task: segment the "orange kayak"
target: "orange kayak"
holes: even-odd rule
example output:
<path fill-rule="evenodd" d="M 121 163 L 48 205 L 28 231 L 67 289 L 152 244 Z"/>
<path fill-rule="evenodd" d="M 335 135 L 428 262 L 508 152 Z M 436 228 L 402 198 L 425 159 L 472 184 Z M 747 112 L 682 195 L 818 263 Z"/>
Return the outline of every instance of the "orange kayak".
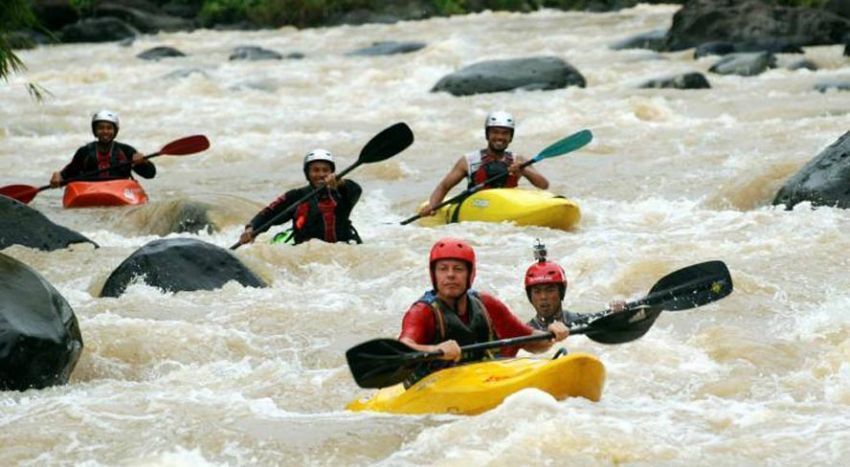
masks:
<path fill-rule="evenodd" d="M 114 180 L 91 182 L 72 182 L 66 186 L 63 198 L 63 204 L 64 208 L 115 206 L 144 204 L 148 201 L 148 197 L 139 183 L 132 179 L 118 179 Z"/>

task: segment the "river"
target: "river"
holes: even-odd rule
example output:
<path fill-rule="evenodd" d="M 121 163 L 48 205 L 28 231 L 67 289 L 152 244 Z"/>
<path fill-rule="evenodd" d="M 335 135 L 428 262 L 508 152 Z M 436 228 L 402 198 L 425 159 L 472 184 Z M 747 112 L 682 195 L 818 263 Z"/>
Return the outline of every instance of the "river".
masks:
<path fill-rule="evenodd" d="M 706 72 L 717 57 L 693 59 L 691 51 L 660 54 L 645 50 L 613 51 L 607 45 L 619 39 L 669 25 L 676 6 L 643 6 L 605 14 L 547 11 L 530 14 L 490 13 L 394 24 L 254 31 L 200 31 L 144 36 L 128 47 L 114 43 L 61 45 L 20 52 L 29 69 L 0 87 L 0 184 L 44 184 L 90 136 L 89 115 L 103 107 L 118 112 L 123 122 L 118 139 L 150 154 L 179 136 L 206 134 L 213 146 L 202 154 L 156 158 L 159 176 L 143 182 L 152 202 L 143 208 L 62 210 L 60 190 L 43 192 L 30 204 L 58 223 L 82 232 L 103 247 L 83 245 L 48 253 L 16 246 L 3 251 L 40 271 L 68 300 L 78 317 L 86 347 L 68 386 L 0 394 L 0 457 L 6 465 L 601 465 L 825 465 L 850 457 L 850 216 L 847 211 L 802 205 L 791 211 L 769 206 L 781 183 L 850 127 L 850 93 L 813 91 L 816 82 L 850 77 L 850 65 L 840 45 L 805 48 L 820 71 L 784 69 L 797 56 L 779 55 L 780 67 L 756 77 L 722 76 Z M 639 298 L 665 273 L 696 262 L 720 259 L 731 269 L 736 291 L 724 300 L 696 310 L 663 313 L 647 336 L 628 344 L 605 346 L 576 335 L 565 347 L 598 355 L 609 373 L 602 401 L 556 400 L 538 391 L 524 391 L 481 416 L 394 416 L 344 411 L 346 402 L 369 393 L 355 385 L 344 362 L 344 349 L 371 337 L 396 337 L 403 312 L 428 287 L 427 252 L 434 240 L 449 235 L 470 239 L 480 257 L 476 288 L 496 294 L 525 320 L 533 314 L 521 284 L 537 237 L 566 269 L 570 284 L 565 303 L 573 311 L 599 311 L 610 300 Z M 220 290 L 171 294 L 137 283 L 119 298 L 96 298 L 108 274 L 137 248 L 158 237 L 152 225 L 181 199 L 213 203 L 219 231 L 196 236 L 227 248 L 258 209 L 287 189 L 304 183 L 299 160 L 313 147 L 327 147 L 347 167 L 372 135 L 400 120 L 411 126 L 417 141 L 398 157 L 351 172 L 365 192 L 352 217 L 366 244 L 357 246 L 313 242 L 293 248 L 260 242 L 238 250 L 237 256 L 272 285 L 264 290 L 229 284 Z M 527 156 L 580 129 L 592 129 L 595 140 L 582 150 L 538 164 L 555 191 L 578 201 L 584 213 L 574 232 L 473 223 L 431 228 L 401 225 L 461 154 L 483 145 L 483 118 L 490 109 L 509 109 L 519 122 L 511 149 Z M 589 85 L 553 91 L 485 94 L 461 98 L 428 92 L 441 76 L 476 61 L 535 55 L 560 55 L 583 73 Z M 643 80 L 685 71 L 704 71 L 713 89 L 693 91 L 636 89 Z M 428 47 L 412 54 L 358 58 L 344 54 L 381 40 L 424 41 Z M 229 62 L 230 51 L 241 44 L 306 54 L 303 60 Z M 176 47 L 188 56 L 148 63 L 134 56 L 159 44 Z M 33 103 L 22 86 L 34 80 L 53 94 L 42 104 Z M 196 71 L 183 78 L 165 75 L 188 68 Z"/>

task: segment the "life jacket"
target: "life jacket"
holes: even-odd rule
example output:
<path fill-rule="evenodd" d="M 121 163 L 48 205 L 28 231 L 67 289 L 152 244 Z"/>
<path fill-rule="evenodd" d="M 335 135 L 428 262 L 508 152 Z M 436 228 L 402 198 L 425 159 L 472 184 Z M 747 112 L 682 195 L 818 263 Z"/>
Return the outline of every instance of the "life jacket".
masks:
<path fill-rule="evenodd" d="M 113 141 L 108 155 L 98 152 L 96 142 L 92 142 L 86 145 L 86 158 L 84 164 L 85 172 L 106 169 L 121 164 L 129 162 L 130 158 L 125 154 L 120 145 Z M 101 179 L 132 178 L 131 172 L 128 166 L 117 167 L 104 171 L 92 176 L 92 178 Z"/>
<path fill-rule="evenodd" d="M 297 206 L 293 219 L 294 243 L 298 244 L 313 238 L 317 238 L 330 243 L 341 241 L 354 241 L 359 244 L 363 242 L 348 219 L 338 219 L 336 212 L 338 203 L 333 194 L 327 192 L 325 196 L 315 195 Z"/>
<path fill-rule="evenodd" d="M 505 151 L 504 156 L 498 160 L 485 150 L 481 150 L 471 152 L 465 155 L 467 163 L 467 170 L 468 188 L 471 188 L 497 175 L 504 173 L 508 173 L 508 169 L 514 161 L 513 153 Z M 485 188 L 515 188 L 518 184 L 518 179 L 516 175 L 510 174 L 505 177 L 482 187 Z"/>
<path fill-rule="evenodd" d="M 491 341 L 496 338 L 491 321 L 484 304 L 477 293 L 471 290 L 466 291 L 467 302 L 468 324 L 464 322 L 450 306 L 438 298 L 435 291 L 431 290 L 427 292 L 417 301 L 428 305 L 434 315 L 435 325 L 434 340 L 423 344 L 435 345 L 450 339 L 455 341 L 462 346 Z M 456 365 L 456 363 L 442 360 L 434 360 L 421 364 L 404 383 L 408 387 L 425 376 L 437 370 Z M 480 351 L 464 352 L 460 362 L 470 362 L 495 359 L 498 348 Z"/>

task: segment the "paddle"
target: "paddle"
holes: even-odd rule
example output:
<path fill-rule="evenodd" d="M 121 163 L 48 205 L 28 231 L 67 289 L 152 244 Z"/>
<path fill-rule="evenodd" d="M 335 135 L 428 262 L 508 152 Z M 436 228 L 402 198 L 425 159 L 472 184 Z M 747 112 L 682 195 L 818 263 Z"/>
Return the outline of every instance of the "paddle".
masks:
<path fill-rule="evenodd" d="M 643 336 L 650 329 L 662 310 L 678 311 L 697 307 L 720 299 L 732 292 L 732 281 L 725 264 L 720 261 L 711 261 L 690 266 L 667 275 L 657 282 L 646 297 L 628 304 L 623 312 L 606 311 L 590 316 L 587 324 L 581 324 L 570 328 L 570 335 L 584 334 L 592 340 L 606 344 L 615 344 L 633 341 Z M 374 339 L 352 347 L 346 353 L 347 362 L 357 384 L 365 388 L 378 388 L 397 384 L 405 380 L 422 362 L 438 358 L 443 352 L 426 352 L 416 351 L 400 341 L 392 339 Z M 460 347 L 463 353 L 515 345 L 552 338 L 555 334 L 549 332 L 476 344 Z"/>
<path fill-rule="evenodd" d="M 414 137 L 410 128 L 404 122 L 399 122 L 383 130 L 372 138 L 362 149 L 358 159 L 355 163 L 336 175 L 336 179 L 340 179 L 362 164 L 382 161 L 390 158 L 401 152 L 413 143 Z M 263 232 L 273 225 L 280 219 L 291 213 L 300 204 L 318 193 L 325 186 L 321 186 L 314 189 L 309 193 L 293 203 L 286 209 L 275 216 L 271 219 L 254 230 L 255 235 Z M 238 241 L 229 248 L 234 250 L 240 247 L 242 243 Z"/>
<path fill-rule="evenodd" d="M 574 134 L 564 138 L 551 145 L 539 152 L 536 156 L 520 165 L 520 170 L 528 166 L 545 159 L 562 155 L 576 150 L 588 144 L 592 139 L 592 134 L 590 130 L 582 130 Z M 459 194 L 449 199 L 442 202 L 433 208 L 436 210 L 442 207 L 459 201 L 471 195 L 490 183 L 497 181 L 508 176 L 507 172 L 493 176 L 472 187 L 468 188 Z M 421 213 L 415 215 L 400 222 L 401 225 L 406 225 L 422 217 Z"/>
<path fill-rule="evenodd" d="M 185 155 L 197 153 L 206 150 L 210 145 L 208 139 L 202 135 L 193 135 L 176 140 L 167 144 L 159 151 L 144 157 L 147 160 L 163 155 Z M 40 187 L 36 187 L 28 185 L 9 185 L 0 188 L 0 194 L 17 200 L 23 203 L 27 204 L 40 192 L 54 187 L 50 185 L 45 185 Z M 92 171 L 62 181 L 59 186 L 64 186 L 72 182 L 88 178 L 103 172 L 132 164 L 132 161 L 128 161 L 105 168 Z"/>

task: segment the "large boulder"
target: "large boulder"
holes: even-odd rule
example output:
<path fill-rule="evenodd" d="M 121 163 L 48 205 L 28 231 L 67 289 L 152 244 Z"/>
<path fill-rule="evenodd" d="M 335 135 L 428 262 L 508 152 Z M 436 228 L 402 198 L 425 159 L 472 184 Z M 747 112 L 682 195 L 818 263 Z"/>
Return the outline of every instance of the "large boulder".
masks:
<path fill-rule="evenodd" d="M 194 28 L 194 23 L 186 19 L 160 13 L 154 9 L 145 8 L 141 5 L 136 5 L 132 6 L 113 1 L 101 2 L 93 11 L 99 17 L 113 17 L 125 22 L 144 33 L 156 33 L 162 31 L 171 32 L 185 30 L 190 30 Z"/>
<path fill-rule="evenodd" d="M 181 57 L 187 56 L 182 52 L 172 47 L 168 46 L 158 46 L 146 50 L 138 54 L 137 57 L 144 60 L 148 60 L 157 61 L 164 58 Z"/>
<path fill-rule="evenodd" d="M 810 161 L 784 184 L 777 194 L 773 202 L 774 205 L 783 204 L 789 209 L 799 202 L 809 201 L 814 205 L 825 205 L 846 208 L 850 207 L 850 150 L 850 132 L 847 132 Z"/>
<path fill-rule="evenodd" d="M 67 383 L 81 353 L 83 344 L 77 320 L 71 307 L 58 291 L 38 273 L 19 261 L 0 252 L 0 390 L 25 390 L 31 388 L 40 388 Z"/>
<path fill-rule="evenodd" d="M 239 60 L 257 61 L 258 60 L 282 60 L 284 56 L 279 53 L 271 50 L 256 46 L 241 46 L 234 48 L 229 58 L 230 61 Z"/>
<path fill-rule="evenodd" d="M 79 233 L 53 223 L 38 211 L 16 200 L 4 196 L 0 196 L 0 246 L 0 250 L 15 244 L 47 251 L 65 248 L 71 244 L 89 242 L 97 248 L 97 244 Z"/>
<path fill-rule="evenodd" d="M 139 279 L 145 283 L 168 292 L 203 290 L 215 290 L 232 280 L 249 287 L 266 287 L 266 283 L 252 272 L 227 250 L 196 239 L 182 238 L 154 240 L 135 252 L 118 266 L 108 278 L 101 292 L 102 297 L 119 297 L 133 281 Z"/>
<path fill-rule="evenodd" d="M 850 20 L 823 9 L 778 6 L 759 0 L 687 0 L 681 9 L 674 15 L 672 24 L 666 39 L 666 49 L 672 51 L 687 49 L 711 41 L 723 41 L 735 43 L 762 44 L 786 44 L 786 47 L 795 46 L 822 45 L 842 43 L 845 35 L 850 28 Z M 778 45 L 767 48 L 763 47 L 759 49 L 773 51 Z"/>
<path fill-rule="evenodd" d="M 140 34 L 137 29 L 118 19 L 109 17 L 86 19 L 64 27 L 60 31 L 61 41 L 68 43 L 101 42 L 109 42 L 133 39 Z"/>
<path fill-rule="evenodd" d="M 559 57 L 549 56 L 541 56 L 528 58 L 486 61 L 473 64 L 440 79 L 431 92 L 445 91 L 458 96 L 507 91 L 518 89 L 529 90 L 546 90 L 562 88 L 573 85 L 585 88 L 586 83 L 585 78 L 573 67 Z"/>

